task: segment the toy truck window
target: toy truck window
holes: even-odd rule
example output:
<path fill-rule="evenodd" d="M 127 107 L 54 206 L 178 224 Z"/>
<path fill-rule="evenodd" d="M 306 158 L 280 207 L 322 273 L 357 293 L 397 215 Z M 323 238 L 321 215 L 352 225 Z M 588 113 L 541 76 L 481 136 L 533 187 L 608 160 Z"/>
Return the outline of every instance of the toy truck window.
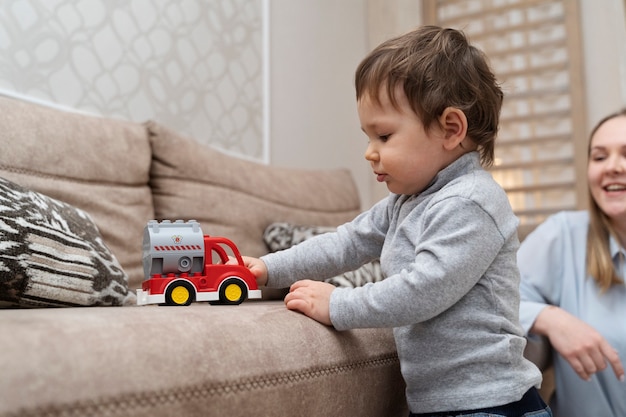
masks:
<path fill-rule="evenodd" d="M 211 247 L 211 260 L 212 264 L 216 265 L 225 264 L 228 262 L 229 257 L 235 257 L 234 253 L 230 247 L 224 244 L 217 244 Z"/>

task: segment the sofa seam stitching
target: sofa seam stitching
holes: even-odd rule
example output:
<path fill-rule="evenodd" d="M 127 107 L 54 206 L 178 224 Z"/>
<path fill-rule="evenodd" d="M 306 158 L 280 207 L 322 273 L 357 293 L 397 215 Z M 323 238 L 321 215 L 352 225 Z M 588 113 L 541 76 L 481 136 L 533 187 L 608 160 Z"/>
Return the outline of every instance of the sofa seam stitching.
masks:
<path fill-rule="evenodd" d="M 42 405 L 31 409 L 23 408 L 17 412 L 4 414 L 5 417 L 24 417 L 45 415 L 49 417 L 58 416 L 68 416 L 99 415 L 103 414 L 112 415 L 123 413 L 134 410 L 168 404 L 184 403 L 197 398 L 206 398 L 243 392 L 250 392 L 285 385 L 289 385 L 302 382 L 361 369 L 383 367 L 399 363 L 398 355 L 394 353 L 381 356 L 362 361 L 324 367 L 316 367 L 294 372 L 283 372 L 264 376 L 243 378 L 223 383 L 203 383 L 175 388 L 158 389 L 142 392 L 126 393 L 93 399 L 83 400 L 73 403 L 46 405 Z"/>

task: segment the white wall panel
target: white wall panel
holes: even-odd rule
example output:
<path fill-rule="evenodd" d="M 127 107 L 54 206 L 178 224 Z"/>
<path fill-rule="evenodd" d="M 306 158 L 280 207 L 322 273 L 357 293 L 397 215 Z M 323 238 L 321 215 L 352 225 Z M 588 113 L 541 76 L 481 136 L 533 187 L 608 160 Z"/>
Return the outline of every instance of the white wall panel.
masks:
<path fill-rule="evenodd" d="M 249 158 L 266 161 L 268 152 L 263 136 L 264 106 L 264 72 L 263 19 L 268 0 L 136 0 L 121 1 L 101 0 L 2 0 L 0 11 L 0 92 L 94 114 L 140 121 L 154 119 L 198 140 Z"/>

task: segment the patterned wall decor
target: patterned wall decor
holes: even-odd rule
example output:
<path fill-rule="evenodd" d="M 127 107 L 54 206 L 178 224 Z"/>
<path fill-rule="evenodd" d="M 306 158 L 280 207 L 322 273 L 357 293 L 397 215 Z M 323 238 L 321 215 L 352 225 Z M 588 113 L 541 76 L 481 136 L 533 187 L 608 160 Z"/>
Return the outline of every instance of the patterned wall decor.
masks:
<path fill-rule="evenodd" d="M 264 23 L 267 0 L 2 0 L 0 14 L 0 93 L 24 97 L 90 113 L 139 121 L 154 119 L 180 132 L 233 153 L 259 160 L 267 160 L 267 147 L 264 140 L 264 54 L 265 48 Z"/>

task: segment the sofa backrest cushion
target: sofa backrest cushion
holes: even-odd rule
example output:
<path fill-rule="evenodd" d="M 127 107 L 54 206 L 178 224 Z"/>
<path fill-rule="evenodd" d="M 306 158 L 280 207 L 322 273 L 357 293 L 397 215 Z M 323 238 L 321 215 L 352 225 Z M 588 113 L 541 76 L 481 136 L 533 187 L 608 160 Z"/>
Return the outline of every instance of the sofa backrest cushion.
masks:
<path fill-rule="evenodd" d="M 24 187 L 70 204 L 89 213 L 94 220 L 106 243 L 130 277 L 132 288 L 143 279 L 141 244 L 145 222 L 154 217 L 150 188 L 148 184 L 151 159 L 151 151 L 145 127 L 141 124 L 68 112 L 0 96 L 0 176 L 10 180 Z"/>
<path fill-rule="evenodd" d="M 272 223 L 279 221 L 322 226 L 336 226 L 354 218 L 360 212 L 360 202 L 356 186 L 349 170 L 305 170 L 274 167 L 230 156 L 180 135 L 164 126 L 154 122 L 147 123 L 153 150 L 153 161 L 151 173 L 151 183 L 156 217 L 161 220 L 198 220 L 205 234 L 232 239 L 244 255 L 259 256 L 268 252 L 262 238 L 265 228 Z"/>

